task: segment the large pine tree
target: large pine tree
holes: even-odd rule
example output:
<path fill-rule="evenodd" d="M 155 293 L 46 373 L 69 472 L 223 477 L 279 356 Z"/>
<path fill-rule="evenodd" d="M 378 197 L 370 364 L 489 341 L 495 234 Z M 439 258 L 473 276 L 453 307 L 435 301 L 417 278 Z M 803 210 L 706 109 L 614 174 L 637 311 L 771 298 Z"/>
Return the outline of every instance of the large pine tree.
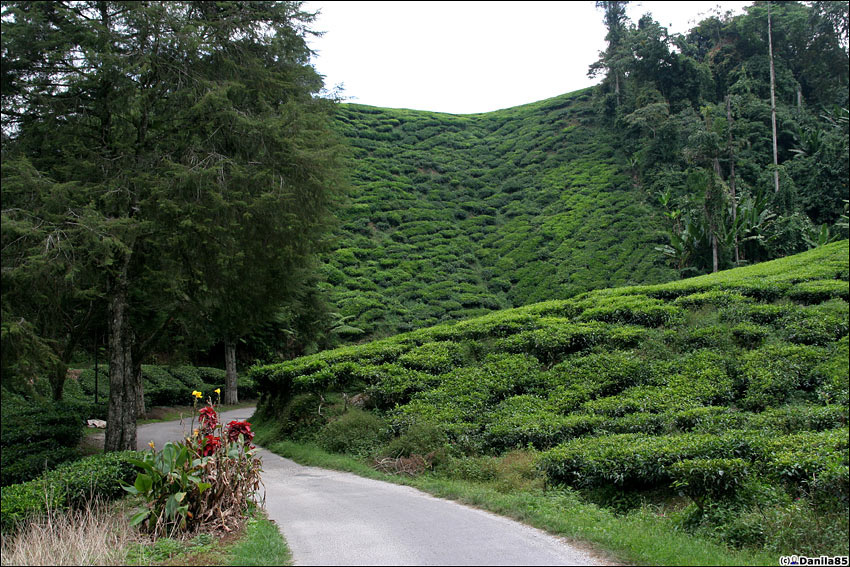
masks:
<path fill-rule="evenodd" d="M 140 365 L 166 333 L 178 326 L 217 339 L 231 339 L 273 313 L 329 224 L 329 209 L 339 188 L 338 146 L 330 130 L 331 102 L 317 97 L 323 83 L 309 63 L 310 52 L 305 40 L 312 15 L 302 11 L 299 2 L 174 2 L 152 3 L 91 1 L 87 2 L 8 2 L 3 4 L 3 224 L 17 222 L 20 252 L 10 270 L 25 275 L 47 252 L 57 256 L 56 247 L 45 246 L 45 235 L 63 239 L 61 259 L 69 273 L 85 275 L 90 300 L 103 306 L 108 325 L 110 392 L 106 450 L 135 449 L 135 420 L 142 400 Z M 3 321 L 25 317 L 17 311 L 39 299 L 18 288 L 21 306 L 4 303 Z M 4 292 L 25 280 L 4 277 Z M 39 183 L 39 192 L 28 191 L 25 174 Z M 4 275 L 8 240 L 4 229 Z"/>

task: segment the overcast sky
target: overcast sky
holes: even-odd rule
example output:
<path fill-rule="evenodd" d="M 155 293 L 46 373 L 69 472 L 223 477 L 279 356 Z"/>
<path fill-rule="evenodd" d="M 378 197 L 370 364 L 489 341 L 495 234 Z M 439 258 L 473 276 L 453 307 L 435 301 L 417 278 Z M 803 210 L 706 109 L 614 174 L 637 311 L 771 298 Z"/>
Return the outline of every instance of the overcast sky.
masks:
<path fill-rule="evenodd" d="M 325 78 L 326 87 L 343 86 L 342 96 L 347 101 L 393 108 L 406 108 L 463 114 L 489 111 L 529 103 L 590 86 L 599 80 L 587 78 L 587 69 L 605 47 L 602 14 L 593 1 L 547 2 L 409 2 L 307 1 L 304 9 L 322 11 L 313 28 L 326 34 L 310 43 L 318 53 L 313 64 Z M 649 12 L 672 33 L 687 31 L 699 17 L 717 6 L 739 13 L 752 2 L 683 1 L 673 2 L 631 2 L 627 13 L 635 23 L 644 12 Z"/>

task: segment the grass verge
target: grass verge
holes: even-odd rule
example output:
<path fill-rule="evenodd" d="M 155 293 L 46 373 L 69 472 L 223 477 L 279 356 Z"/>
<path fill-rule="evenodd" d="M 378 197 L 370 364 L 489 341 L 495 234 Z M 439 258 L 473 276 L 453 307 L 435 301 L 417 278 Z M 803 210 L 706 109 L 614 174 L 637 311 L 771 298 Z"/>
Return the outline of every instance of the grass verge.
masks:
<path fill-rule="evenodd" d="M 276 525 L 270 520 L 263 509 L 254 509 L 241 530 L 220 537 L 214 534 L 202 533 L 189 537 L 159 538 L 154 541 L 144 541 L 131 544 L 127 551 L 127 563 L 131 565 L 207 565 L 216 566 L 239 565 L 291 565 L 291 555 L 287 545 Z"/>
<path fill-rule="evenodd" d="M 426 474 L 416 478 L 400 477 L 376 471 L 361 460 L 350 456 L 328 453 L 314 445 L 264 439 L 262 426 L 258 438 L 270 450 L 301 464 L 351 472 L 365 477 L 412 486 L 439 497 L 478 507 L 525 523 L 579 543 L 586 542 L 611 561 L 661 565 L 775 565 L 779 558 L 771 554 L 730 548 L 677 530 L 671 521 L 653 508 L 645 506 L 626 515 L 618 515 L 582 500 L 571 490 L 556 489 L 503 492 L 486 483 L 448 479 L 432 474 Z"/>

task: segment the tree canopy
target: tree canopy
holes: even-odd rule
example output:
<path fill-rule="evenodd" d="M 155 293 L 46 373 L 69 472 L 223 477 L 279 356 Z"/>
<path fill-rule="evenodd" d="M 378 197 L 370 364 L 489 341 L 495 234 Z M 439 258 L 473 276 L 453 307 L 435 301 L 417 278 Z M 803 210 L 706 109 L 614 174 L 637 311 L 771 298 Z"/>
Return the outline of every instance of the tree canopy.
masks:
<path fill-rule="evenodd" d="M 40 322 L 30 314 L 49 307 L 28 282 L 44 275 L 44 287 L 68 282 L 69 292 L 54 300 L 78 314 L 86 302 L 101 309 L 107 322 L 110 352 L 110 394 L 107 449 L 135 448 L 135 417 L 140 394 L 140 363 L 168 333 L 178 328 L 212 340 L 240 334 L 274 315 L 329 226 L 329 212 L 341 186 L 338 144 L 330 129 L 332 102 L 317 96 L 323 83 L 309 63 L 310 52 L 305 40 L 313 17 L 296 2 L 193 2 L 137 3 L 92 1 L 43 3 L 11 2 L 3 4 L 3 331 L 28 329 L 55 347 L 63 337 L 85 332 L 88 320 L 59 325 Z"/>

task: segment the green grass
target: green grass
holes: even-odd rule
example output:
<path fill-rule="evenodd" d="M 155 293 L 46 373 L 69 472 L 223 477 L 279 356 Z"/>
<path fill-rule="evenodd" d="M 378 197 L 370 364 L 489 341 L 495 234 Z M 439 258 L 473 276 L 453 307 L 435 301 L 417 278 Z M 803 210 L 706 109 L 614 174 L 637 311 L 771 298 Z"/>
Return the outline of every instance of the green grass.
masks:
<path fill-rule="evenodd" d="M 265 512 L 259 511 L 247 523 L 244 536 L 240 538 L 238 542 L 228 548 L 225 564 L 237 566 L 242 565 L 292 565 L 291 553 L 277 526 L 266 516 Z"/>
<path fill-rule="evenodd" d="M 648 506 L 623 516 L 585 502 L 571 490 L 538 490 L 503 492 L 487 484 L 444 478 L 430 473 L 417 478 L 399 477 L 378 472 L 359 459 L 349 456 L 328 453 L 311 444 L 277 441 L 266 445 L 269 450 L 302 464 L 345 471 L 371 478 L 415 487 L 439 497 L 482 508 L 511 518 L 569 539 L 592 544 L 594 548 L 613 560 L 656 565 L 769 565 L 778 562 L 778 556 L 768 553 L 734 550 L 712 541 L 678 531 L 670 520 Z M 268 427 L 258 428 L 258 437 L 269 436 Z"/>
<path fill-rule="evenodd" d="M 277 526 L 269 519 L 262 509 L 254 509 L 247 520 L 243 529 L 232 536 L 222 536 L 206 533 L 202 533 L 189 537 L 162 537 L 152 541 L 131 544 L 127 552 L 127 560 L 129 565 L 235 565 L 292 565 L 291 553 Z"/>

